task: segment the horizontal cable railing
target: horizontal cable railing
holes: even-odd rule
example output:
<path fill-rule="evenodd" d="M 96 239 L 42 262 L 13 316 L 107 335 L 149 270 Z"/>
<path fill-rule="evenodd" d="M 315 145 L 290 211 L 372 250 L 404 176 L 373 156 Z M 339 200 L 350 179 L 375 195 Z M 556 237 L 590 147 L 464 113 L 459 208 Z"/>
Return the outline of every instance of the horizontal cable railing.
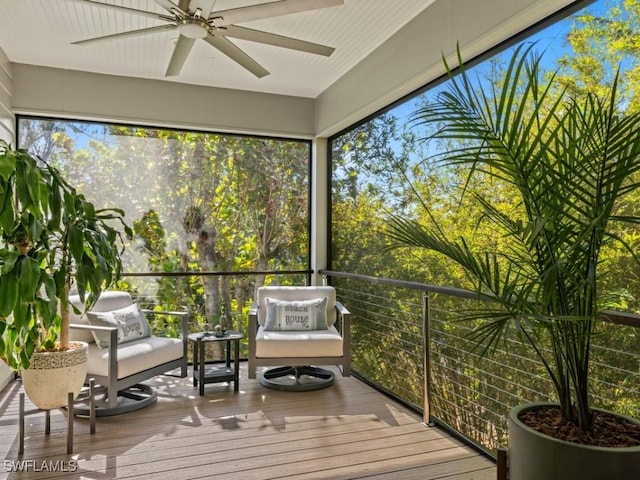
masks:
<path fill-rule="evenodd" d="M 477 293 L 466 290 L 334 271 L 321 271 L 337 289 L 339 298 L 352 312 L 352 354 L 354 371 L 366 381 L 399 398 L 425 415 L 425 421 L 432 421 L 459 434 L 490 455 L 507 444 L 507 416 L 510 408 L 526 402 L 554 400 L 553 388 L 542 365 L 529 348 L 514 334 L 490 356 L 482 356 L 474 350 L 468 338 L 473 326 L 460 320 L 456 312 L 467 310 L 490 298 L 478 299 Z M 640 409 L 640 317 L 625 313 L 607 311 L 606 321 L 599 324 L 600 329 L 593 337 L 591 387 L 594 405 L 638 418 Z"/>
<path fill-rule="evenodd" d="M 301 275 L 308 276 L 314 272 L 311 270 L 263 270 L 253 270 L 251 271 L 183 271 L 161 272 L 128 272 L 122 273 L 122 277 L 155 277 L 159 278 L 164 277 L 230 277 L 263 276 L 270 276 Z"/>
<path fill-rule="evenodd" d="M 360 378 L 423 413 L 426 422 L 433 422 L 454 432 L 490 455 L 507 443 L 507 414 L 511 407 L 528 401 L 553 400 L 552 387 L 542 366 L 529 349 L 514 335 L 490 357 L 482 356 L 472 349 L 467 337 L 472 330 L 470 323 L 460 321 L 456 313 L 477 305 L 479 295 L 468 290 L 333 271 L 320 271 L 337 289 L 339 299 L 351 312 L 351 337 L 353 369 Z M 123 275 L 123 287 L 130 291 L 143 307 L 173 310 L 186 308 L 191 314 L 191 331 L 200 331 L 205 323 L 216 325 L 221 315 L 210 313 L 214 304 L 206 292 L 212 289 L 219 295 L 217 306 L 224 301 L 231 328 L 245 334 L 240 353 L 246 357 L 248 311 L 254 300 L 255 289 L 260 285 L 277 284 L 306 285 L 313 271 L 305 270 L 249 272 L 175 272 L 127 273 Z M 592 349 L 592 390 L 595 405 L 634 417 L 640 417 L 640 318 L 627 313 L 606 311 L 607 322 L 601 322 Z M 177 326 L 164 323 L 151 325 L 156 330 L 177 334 Z M 207 352 L 211 360 L 222 358 L 223 351 Z"/>

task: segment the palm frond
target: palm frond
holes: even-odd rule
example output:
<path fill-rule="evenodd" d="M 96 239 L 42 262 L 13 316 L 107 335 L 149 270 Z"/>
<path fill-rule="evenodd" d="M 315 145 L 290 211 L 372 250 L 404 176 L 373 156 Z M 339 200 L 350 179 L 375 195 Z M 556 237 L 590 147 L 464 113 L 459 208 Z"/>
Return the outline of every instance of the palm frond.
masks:
<path fill-rule="evenodd" d="M 435 101 L 416 111 L 412 118 L 415 125 L 435 132 L 428 138 L 445 142 L 452 147 L 430 159 L 435 163 L 467 169 L 465 192 L 474 177 L 480 175 L 512 186 L 518 194 L 519 213 L 514 217 L 504 212 L 488 197 L 475 194 L 475 200 L 483 209 L 482 219 L 504 234 L 510 244 L 502 251 L 475 251 L 466 240 L 444 232 L 432 216 L 428 215 L 431 227 L 413 220 L 391 215 L 385 233 L 392 243 L 389 248 L 408 247 L 424 248 L 442 254 L 463 268 L 479 293 L 496 302 L 496 308 L 480 308 L 460 315 L 477 325 L 471 337 L 482 354 L 493 351 L 512 325 L 532 347 L 553 380 L 564 415 L 587 429 L 591 418 L 587 389 L 591 340 L 594 322 L 598 317 L 598 265 L 601 248 L 605 242 L 618 241 L 630 252 L 632 248 L 613 232 L 610 224 L 620 222 L 640 224 L 640 217 L 616 214 L 616 207 L 623 197 L 637 191 L 640 183 L 629 179 L 640 171 L 640 113 L 623 114 L 618 111 L 617 76 L 607 96 L 602 98 L 590 93 L 578 98 L 556 84 L 554 76 L 542 71 L 542 56 L 535 54 L 532 44 L 515 48 L 499 88 L 474 77 L 465 69 L 458 51 L 459 73 L 454 73 L 445 62 L 450 79 L 448 89 L 439 94 Z M 539 346 L 543 337 L 550 344 L 550 353 Z"/>

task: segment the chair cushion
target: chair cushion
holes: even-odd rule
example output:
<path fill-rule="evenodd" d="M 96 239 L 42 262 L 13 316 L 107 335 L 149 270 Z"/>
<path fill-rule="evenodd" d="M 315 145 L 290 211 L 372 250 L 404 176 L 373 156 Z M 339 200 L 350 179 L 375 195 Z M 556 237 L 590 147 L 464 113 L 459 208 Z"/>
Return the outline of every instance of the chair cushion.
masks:
<path fill-rule="evenodd" d="M 101 295 L 92 309 L 95 312 L 102 312 L 120 309 L 132 304 L 134 302 L 128 292 L 121 291 L 104 291 Z M 80 341 L 91 344 L 96 340 L 91 331 L 87 330 L 71 329 L 70 334 L 70 338 L 74 341 Z M 76 314 L 70 306 L 70 324 L 90 325 L 85 314 Z M 78 295 L 74 294 L 69 296 L 69 302 L 75 306 L 81 312 L 83 313 L 84 307 Z"/>
<path fill-rule="evenodd" d="M 147 319 L 137 304 L 132 304 L 120 309 L 103 312 L 90 311 L 86 313 L 87 319 L 90 324 L 94 326 L 113 327 L 118 327 L 118 344 L 124 343 L 150 336 L 150 328 Z M 109 343 L 109 332 L 99 331 L 92 331 L 97 345 L 103 348 L 108 347 Z"/>
<path fill-rule="evenodd" d="M 299 301 L 287 301 L 279 300 L 268 297 L 265 299 L 267 312 L 266 311 L 265 330 L 272 331 L 285 331 L 292 330 L 296 331 L 325 330 L 328 328 L 327 321 L 327 297 L 318 299 Z"/>
<path fill-rule="evenodd" d="M 256 337 L 256 358 L 308 357 L 341 357 L 343 353 L 343 339 L 333 325 L 326 330 L 304 331 L 269 331 L 260 325 Z"/>
<path fill-rule="evenodd" d="M 118 358 L 117 362 L 118 370 L 117 378 L 121 379 L 167 362 L 181 358 L 183 354 L 183 346 L 181 338 L 147 337 L 118 345 Z M 89 345 L 88 376 L 95 375 L 108 376 L 109 350 L 101 348 L 95 344 Z"/>
<path fill-rule="evenodd" d="M 327 304 L 326 308 L 327 314 L 327 325 L 331 326 L 335 324 L 337 318 L 336 301 L 336 292 L 334 288 L 330 286 L 266 286 L 258 289 L 256 301 L 258 306 L 258 323 L 263 326 L 266 324 L 266 297 L 287 301 L 298 301 L 327 298 Z"/>

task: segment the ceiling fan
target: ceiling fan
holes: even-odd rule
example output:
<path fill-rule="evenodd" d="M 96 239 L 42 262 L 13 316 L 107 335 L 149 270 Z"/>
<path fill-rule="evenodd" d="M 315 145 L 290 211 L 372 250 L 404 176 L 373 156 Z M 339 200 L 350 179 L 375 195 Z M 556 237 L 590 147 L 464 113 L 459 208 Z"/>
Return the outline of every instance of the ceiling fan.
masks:
<path fill-rule="evenodd" d="M 345 0 L 283 0 L 212 12 L 216 0 L 153 0 L 160 6 L 166 10 L 168 14 L 152 12 L 91 0 L 69 0 L 78 3 L 149 17 L 166 22 L 162 25 L 77 41 L 71 44 L 86 45 L 99 42 L 173 30 L 177 29 L 180 34 L 171 57 L 165 76 L 175 76 L 179 74 L 196 40 L 201 39 L 223 53 L 259 78 L 270 74 L 266 69 L 226 37 L 230 37 L 319 55 L 330 56 L 335 48 L 314 43 L 240 26 L 239 23 L 330 7 L 343 4 Z"/>

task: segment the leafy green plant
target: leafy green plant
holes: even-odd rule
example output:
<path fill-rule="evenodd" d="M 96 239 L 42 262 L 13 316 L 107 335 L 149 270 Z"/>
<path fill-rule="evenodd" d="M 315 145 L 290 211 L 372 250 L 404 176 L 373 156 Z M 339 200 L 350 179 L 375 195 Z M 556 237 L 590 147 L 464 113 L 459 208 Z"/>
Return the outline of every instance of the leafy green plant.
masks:
<path fill-rule="evenodd" d="M 598 274 L 601 247 L 607 242 L 624 242 L 613 233 L 612 225 L 617 222 L 640 223 L 640 218 L 616 215 L 616 206 L 622 198 L 638 189 L 635 175 L 640 169 L 640 114 L 625 114 L 618 111 L 617 79 L 604 98 L 589 93 L 577 99 L 570 91 L 561 89 L 553 76 L 544 75 L 540 58 L 530 46 L 517 48 L 507 68 L 501 88 L 475 81 L 463 67 L 457 76 L 447 67 L 451 85 L 431 104 L 415 111 L 416 122 L 436 128 L 432 138 L 443 139 L 455 145 L 444 157 L 435 159 L 445 164 L 467 168 L 470 180 L 476 176 L 506 184 L 516 191 L 520 215 L 505 212 L 487 195 L 475 194 L 483 209 L 483 221 L 489 222 L 509 239 L 501 251 L 474 251 L 468 238 L 456 238 L 433 223 L 426 225 L 411 218 L 391 216 L 385 231 L 394 248 L 408 246 L 425 248 L 442 254 L 462 266 L 480 294 L 493 297 L 494 302 L 483 302 L 476 310 L 463 312 L 463 317 L 474 321 L 476 326 L 471 339 L 482 354 L 491 353 L 504 339 L 512 326 L 526 340 L 543 364 L 554 385 L 563 416 L 584 430 L 590 430 L 593 416 L 589 396 L 590 348 L 596 322 L 602 321 Z"/>
<path fill-rule="evenodd" d="M 5 141 L 0 142 L 0 357 L 13 369 L 27 368 L 34 351 L 41 349 L 69 349 L 69 325 L 68 294 L 73 281 L 86 307 L 90 307 L 104 289 L 116 281 L 121 271 L 122 233 L 113 224 L 119 225 L 127 236 L 131 236 L 131 230 L 124 222 L 124 212 L 117 209 L 98 210 L 62 178 L 58 170 L 49 165 L 42 165 L 24 150 L 13 150 Z"/>

